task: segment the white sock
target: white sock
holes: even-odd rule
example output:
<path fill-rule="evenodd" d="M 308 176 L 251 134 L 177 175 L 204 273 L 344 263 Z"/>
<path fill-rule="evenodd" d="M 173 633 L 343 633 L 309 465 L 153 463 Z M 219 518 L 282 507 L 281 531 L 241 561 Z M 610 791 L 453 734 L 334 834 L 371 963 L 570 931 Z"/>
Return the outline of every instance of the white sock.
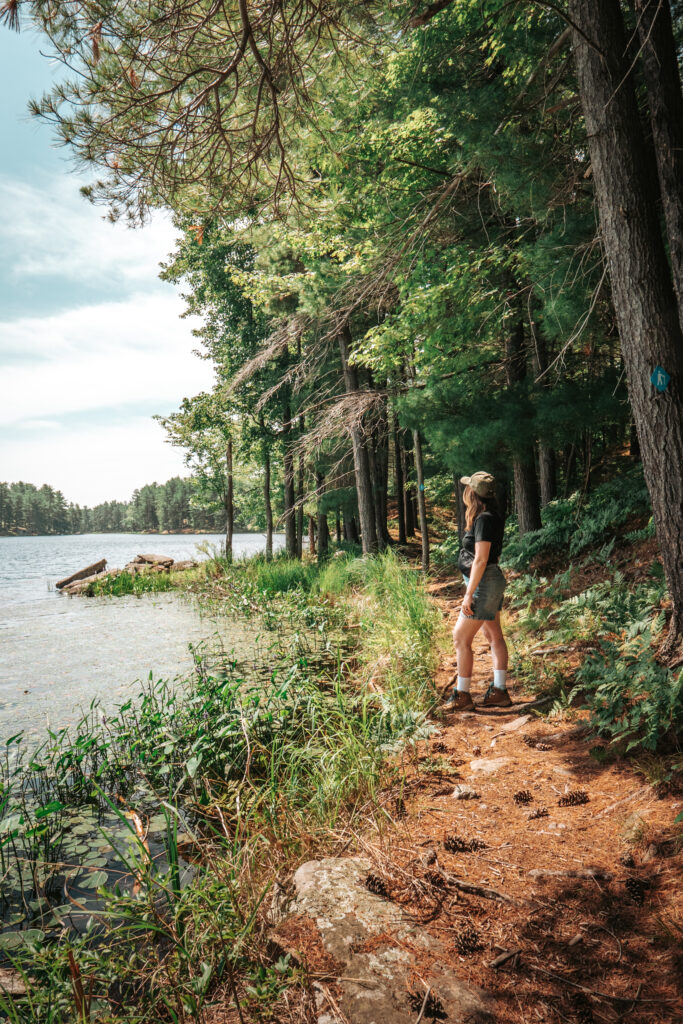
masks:
<path fill-rule="evenodd" d="M 457 692 L 465 692 L 469 693 L 470 691 L 471 677 L 465 677 L 457 676 Z"/>
<path fill-rule="evenodd" d="M 502 690 L 506 689 L 507 670 L 494 670 L 493 674 L 494 676 L 494 687 Z"/>

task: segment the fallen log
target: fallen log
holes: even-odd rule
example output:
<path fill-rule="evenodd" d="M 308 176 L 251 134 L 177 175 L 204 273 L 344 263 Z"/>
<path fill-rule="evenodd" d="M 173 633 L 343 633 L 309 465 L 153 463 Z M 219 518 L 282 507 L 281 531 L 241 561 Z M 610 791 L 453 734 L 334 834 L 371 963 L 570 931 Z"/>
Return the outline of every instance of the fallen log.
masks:
<path fill-rule="evenodd" d="M 100 572 L 84 579 L 73 583 L 63 589 L 64 593 L 70 596 L 81 594 L 94 582 L 108 578 L 112 579 L 119 575 L 121 570 L 115 569 L 113 570 Z"/>
<path fill-rule="evenodd" d="M 61 590 L 73 583 L 95 575 L 103 571 L 107 563 L 105 558 L 61 580 L 56 583 L 56 588 Z"/>

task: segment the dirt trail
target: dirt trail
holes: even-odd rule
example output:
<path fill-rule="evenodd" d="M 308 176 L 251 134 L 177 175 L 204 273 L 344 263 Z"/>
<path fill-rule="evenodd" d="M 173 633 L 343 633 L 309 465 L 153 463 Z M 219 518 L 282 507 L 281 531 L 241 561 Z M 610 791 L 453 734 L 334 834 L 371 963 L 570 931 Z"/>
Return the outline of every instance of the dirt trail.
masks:
<path fill-rule="evenodd" d="M 450 716 L 434 737 L 419 746 L 414 760 L 405 764 L 407 783 L 386 799 L 394 823 L 382 837 L 365 848 L 387 881 L 390 898 L 402 904 L 451 950 L 449 965 L 460 976 L 497 996 L 499 1021 L 524 1024 L 534 1021 L 623 1021 L 647 1023 L 683 1021 L 683 912 L 681 827 L 672 824 L 683 803 L 683 795 L 650 784 L 644 774 L 625 762 L 601 762 L 588 752 L 597 741 L 585 738 L 585 720 L 575 712 L 570 720 L 544 719 L 530 711 L 531 720 L 520 724 L 528 700 L 511 681 L 510 690 L 517 707 Z M 491 665 L 484 639 L 477 638 L 472 692 L 476 703 L 491 679 Z M 435 585 L 434 596 L 454 623 L 462 589 L 451 581 Z M 455 659 L 448 654 L 440 667 L 436 682 L 442 689 L 454 675 Z M 465 890 L 453 879 L 498 892 L 503 898 L 487 898 Z M 453 792 L 458 783 L 476 790 L 478 799 L 454 799 Z M 498 967 L 489 966 L 495 959 L 515 950 L 520 951 Z"/>

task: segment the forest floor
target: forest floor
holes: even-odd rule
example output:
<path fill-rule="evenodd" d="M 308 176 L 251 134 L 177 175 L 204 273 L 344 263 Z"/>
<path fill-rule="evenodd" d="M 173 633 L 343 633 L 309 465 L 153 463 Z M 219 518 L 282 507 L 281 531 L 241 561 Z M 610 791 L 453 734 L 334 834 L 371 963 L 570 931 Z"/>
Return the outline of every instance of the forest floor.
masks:
<path fill-rule="evenodd" d="M 586 713 L 572 709 L 550 718 L 511 680 L 512 707 L 448 716 L 429 740 L 418 745 L 415 759 L 404 765 L 406 781 L 400 794 L 388 794 L 387 807 L 393 807 L 393 826 L 378 840 L 367 836 L 361 845 L 387 883 L 389 895 L 450 951 L 448 965 L 464 980 L 480 986 L 498 1000 L 497 1019 L 514 1024 L 547 1021 L 671 1022 L 683 1020 L 683 834 L 674 821 L 683 803 L 683 794 L 655 781 L 660 774 L 655 756 L 625 760 L 601 756 L 587 730 Z M 450 577 L 432 583 L 429 589 L 451 625 L 456 623 L 463 586 Z M 475 639 L 475 666 L 472 689 L 476 704 L 491 679 L 490 658 L 483 636 Z M 444 883 L 443 872 L 500 894 L 497 899 L 459 891 Z M 435 679 L 439 690 L 445 690 L 455 674 L 455 655 L 445 654 Z M 479 799 L 454 799 L 455 785 L 466 784 L 477 791 Z M 559 806 L 570 792 L 587 802 Z M 492 966 L 496 958 L 515 953 L 502 963 Z"/>

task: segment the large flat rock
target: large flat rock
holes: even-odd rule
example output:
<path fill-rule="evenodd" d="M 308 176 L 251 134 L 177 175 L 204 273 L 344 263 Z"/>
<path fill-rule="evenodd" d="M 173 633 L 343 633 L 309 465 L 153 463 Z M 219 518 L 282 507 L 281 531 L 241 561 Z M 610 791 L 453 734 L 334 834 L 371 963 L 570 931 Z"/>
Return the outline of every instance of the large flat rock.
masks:
<path fill-rule="evenodd" d="M 460 1024 L 489 1024 L 493 1019 L 493 1000 L 481 990 L 464 982 L 455 976 L 444 947 L 403 914 L 399 906 L 368 891 L 363 883 L 371 865 L 367 859 L 356 857 L 310 861 L 299 868 L 294 877 L 294 892 L 285 915 L 271 935 L 276 945 L 302 959 L 307 960 L 307 950 L 326 976 L 334 978 L 335 1001 L 351 1024 L 415 1024 L 419 1010 L 411 1004 L 410 992 L 424 996 L 427 985 L 443 1010 L 438 1019 Z M 338 1019 L 322 985 L 317 985 L 318 1024 L 330 1024 Z M 423 1021 L 435 1020 L 434 1013 L 423 1015 Z"/>

